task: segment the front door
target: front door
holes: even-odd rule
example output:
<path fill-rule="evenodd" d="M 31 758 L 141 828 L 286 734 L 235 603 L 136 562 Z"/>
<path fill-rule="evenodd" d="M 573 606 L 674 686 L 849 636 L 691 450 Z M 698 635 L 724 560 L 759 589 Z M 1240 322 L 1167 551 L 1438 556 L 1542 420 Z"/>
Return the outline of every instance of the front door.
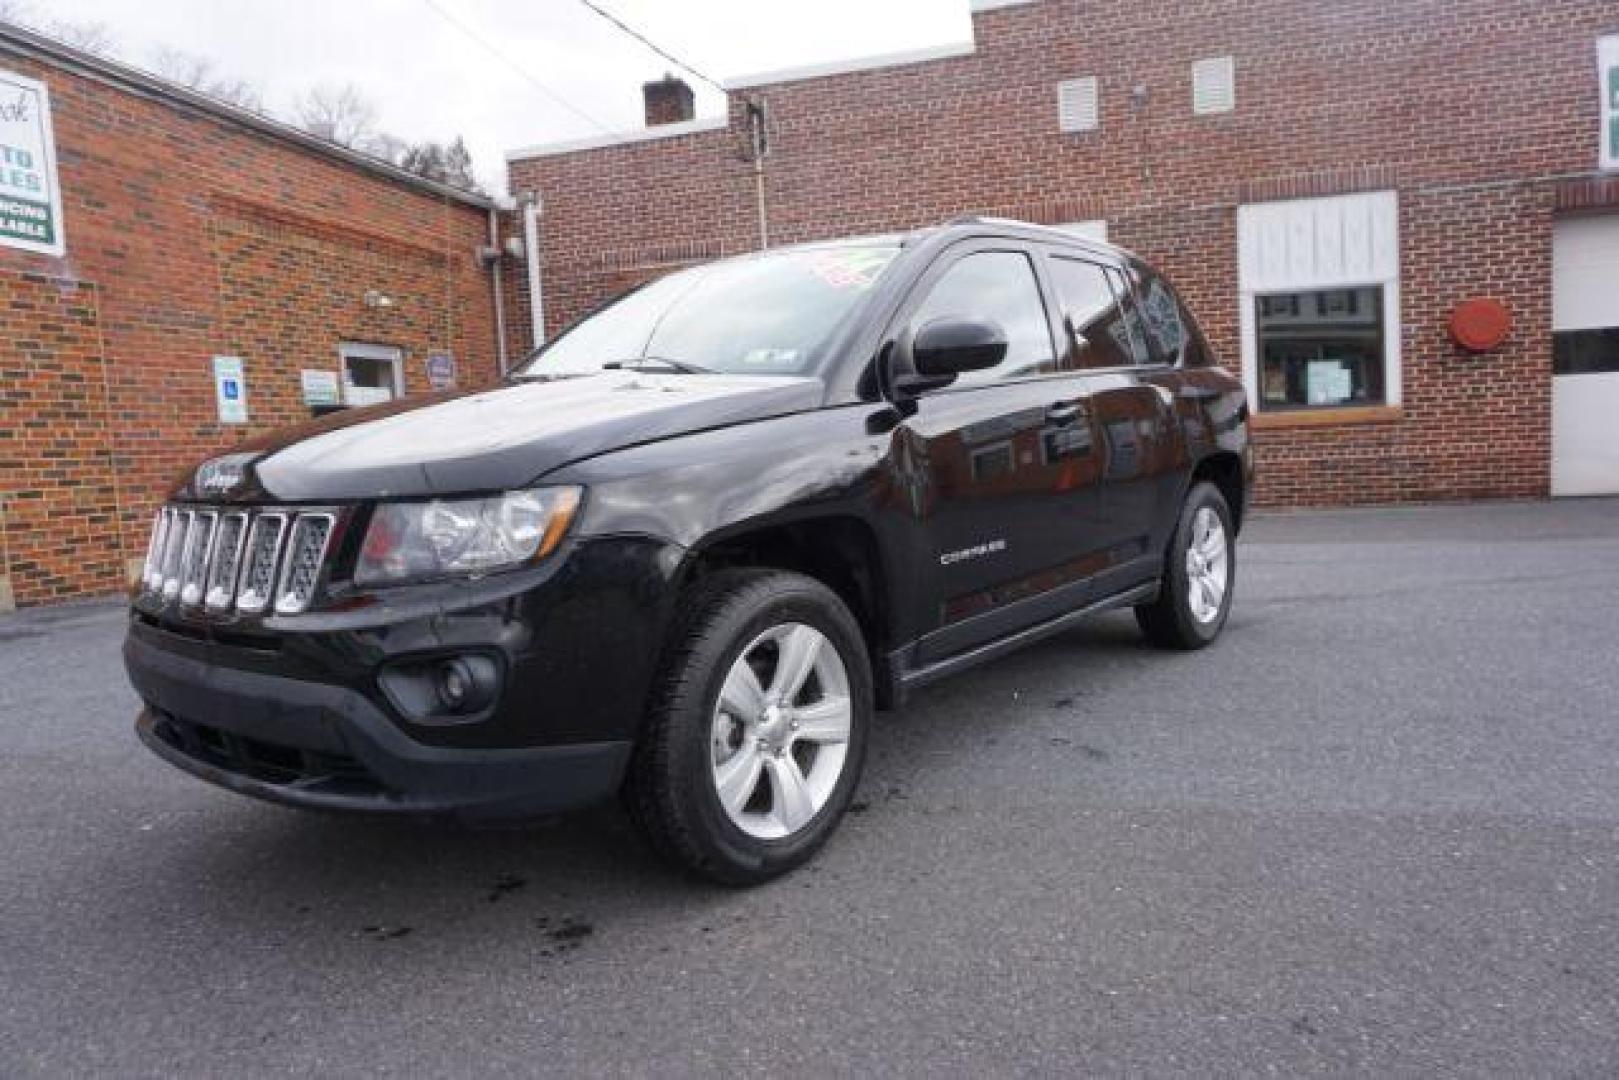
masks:
<path fill-rule="evenodd" d="M 1619 215 L 1588 218 L 1572 218 L 1555 222 L 1553 236 L 1553 325 L 1554 367 L 1552 407 L 1552 460 L 1551 491 L 1553 495 L 1619 494 Z"/>
<path fill-rule="evenodd" d="M 1083 605 L 1095 567 L 1089 559 L 1100 465 L 1085 380 L 1054 341 L 1054 316 L 1044 301 L 1034 253 L 1012 243 L 957 247 L 929 271 L 898 320 L 911 333 L 937 317 L 973 317 L 993 320 L 1008 333 L 1007 358 L 994 369 L 964 375 L 948 388 L 923 395 L 899 434 L 910 469 L 918 478 L 922 567 L 915 568 L 922 591 L 935 606 L 932 632 L 923 635 L 918 661 L 932 662 Z"/>

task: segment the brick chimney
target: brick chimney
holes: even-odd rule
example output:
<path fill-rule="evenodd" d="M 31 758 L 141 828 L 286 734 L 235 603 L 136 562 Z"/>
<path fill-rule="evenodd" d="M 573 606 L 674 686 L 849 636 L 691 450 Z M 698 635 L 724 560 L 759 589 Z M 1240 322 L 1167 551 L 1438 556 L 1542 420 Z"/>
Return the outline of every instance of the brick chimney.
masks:
<path fill-rule="evenodd" d="M 647 127 L 688 121 L 694 118 L 694 94 L 688 84 L 671 73 L 666 73 L 663 79 L 643 84 L 645 112 L 645 122 Z"/>

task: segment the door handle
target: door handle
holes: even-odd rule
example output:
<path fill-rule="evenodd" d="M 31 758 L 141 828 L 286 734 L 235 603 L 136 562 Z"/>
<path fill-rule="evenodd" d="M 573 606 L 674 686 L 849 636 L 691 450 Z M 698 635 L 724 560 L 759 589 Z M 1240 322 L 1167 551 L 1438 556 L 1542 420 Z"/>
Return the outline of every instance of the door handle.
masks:
<path fill-rule="evenodd" d="M 1081 405 L 1070 403 L 1057 403 L 1050 406 L 1046 413 L 1047 421 L 1054 424 L 1063 425 L 1075 422 L 1083 416 L 1084 410 Z"/>

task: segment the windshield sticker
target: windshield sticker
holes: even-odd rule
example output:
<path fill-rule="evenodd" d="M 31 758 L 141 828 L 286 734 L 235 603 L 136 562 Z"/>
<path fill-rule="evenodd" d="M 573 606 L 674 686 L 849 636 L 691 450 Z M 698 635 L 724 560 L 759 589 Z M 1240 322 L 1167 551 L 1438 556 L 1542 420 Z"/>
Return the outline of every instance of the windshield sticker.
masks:
<path fill-rule="evenodd" d="M 741 363 L 753 366 L 796 366 L 800 356 L 800 350 L 791 348 L 780 348 L 758 347 L 748 350 L 741 358 Z"/>
<path fill-rule="evenodd" d="M 826 249 L 815 253 L 809 259 L 809 270 L 834 289 L 848 289 L 863 290 L 870 287 L 892 259 L 894 253 L 890 250 L 868 248 Z"/>

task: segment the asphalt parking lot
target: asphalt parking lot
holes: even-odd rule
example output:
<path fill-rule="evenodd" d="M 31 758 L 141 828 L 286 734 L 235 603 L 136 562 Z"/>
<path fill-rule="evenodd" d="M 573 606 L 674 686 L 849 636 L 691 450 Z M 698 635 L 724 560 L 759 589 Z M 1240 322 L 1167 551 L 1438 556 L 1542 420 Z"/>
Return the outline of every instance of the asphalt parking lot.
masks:
<path fill-rule="evenodd" d="M 1220 644 L 1197 655 L 1153 653 L 1119 614 L 926 692 L 878 727 L 858 809 L 812 867 L 755 892 L 720 891 L 668 875 L 610 809 L 523 830 L 484 832 L 305 815 L 220 793 L 173 770 L 136 745 L 118 652 L 122 611 L 101 603 L 0 617 L 0 1072 L 11 1075 L 329 1073 L 850 1074 L 1386 1072 L 1597 1075 L 1619 1067 L 1619 499 L 1261 517 L 1243 537 L 1235 613 Z"/>

